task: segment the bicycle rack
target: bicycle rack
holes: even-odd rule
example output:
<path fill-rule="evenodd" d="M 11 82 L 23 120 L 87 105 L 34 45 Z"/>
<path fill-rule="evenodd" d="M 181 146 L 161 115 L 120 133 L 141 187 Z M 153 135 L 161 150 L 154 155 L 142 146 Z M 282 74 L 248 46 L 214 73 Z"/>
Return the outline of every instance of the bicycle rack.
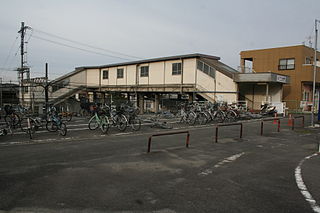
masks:
<path fill-rule="evenodd" d="M 272 121 L 277 120 L 277 131 L 280 132 L 280 118 L 269 118 L 261 120 L 261 129 L 260 133 L 261 137 L 263 134 L 264 122 L 268 121 Z"/>
<path fill-rule="evenodd" d="M 151 145 L 152 137 L 164 136 L 168 135 L 183 134 L 187 134 L 186 143 L 186 148 L 190 147 L 189 146 L 189 138 L 190 136 L 189 131 L 178 131 L 174 132 L 169 132 L 154 134 L 149 137 L 148 142 L 148 149 L 147 153 L 150 153 L 151 149 Z"/>
<path fill-rule="evenodd" d="M 303 115 L 299 116 L 294 116 L 292 120 L 292 130 L 294 130 L 295 124 L 295 119 L 302 118 L 302 123 L 301 127 L 305 127 L 304 126 L 305 119 Z"/>
<path fill-rule="evenodd" d="M 231 126 L 240 125 L 240 138 L 242 138 L 243 128 L 243 124 L 241 123 L 227 123 L 223 124 L 220 124 L 216 125 L 216 130 L 215 139 L 215 143 L 218 143 L 218 128 L 222 126 Z"/>

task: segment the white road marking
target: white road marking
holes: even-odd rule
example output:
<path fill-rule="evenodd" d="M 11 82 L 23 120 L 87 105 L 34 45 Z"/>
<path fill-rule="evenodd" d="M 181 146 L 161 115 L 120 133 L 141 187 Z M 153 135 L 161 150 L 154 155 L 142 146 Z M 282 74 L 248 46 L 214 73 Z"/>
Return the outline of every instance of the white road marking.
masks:
<path fill-rule="evenodd" d="M 241 156 L 245 154 L 245 152 L 241 152 L 243 153 L 236 154 L 226 158 L 214 165 L 214 168 L 218 168 L 224 165 L 225 164 L 230 163 L 236 160 L 241 157 Z M 209 169 L 211 168 L 207 169 L 203 171 L 198 174 L 200 176 L 205 176 L 210 174 L 213 173 L 213 169 Z"/>
<path fill-rule="evenodd" d="M 301 167 L 304 162 L 309 159 L 318 155 L 320 153 L 316 153 L 314 154 L 306 157 L 302 160 L 301 160 L 295 170 L 295 177 L 297 185 L 301 193 L 304 197 L 305 199 L 310 205 L 314 212 L 319 213 L 320 213 L 320 207 L 316 202 L 308 190 L 303 180 L 302 176 Z"/>

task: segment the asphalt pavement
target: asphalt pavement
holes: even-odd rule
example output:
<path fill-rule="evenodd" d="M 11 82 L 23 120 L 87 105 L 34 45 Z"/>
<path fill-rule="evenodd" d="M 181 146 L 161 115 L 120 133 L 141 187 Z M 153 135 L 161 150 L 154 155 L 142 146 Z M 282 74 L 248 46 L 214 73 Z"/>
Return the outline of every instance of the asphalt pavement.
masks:
<path fill-rule="evenodd" d="M 129 128 L 124 132 L 118 132 L 114 127 L 105 135 L 98 130 L 94 131 L 88 130 L 85 119 L 78 118 L 68 124 L 68 134 L 64 138 L 55 133 L 49 133 L 44 130 L 36 133 L 34 139 L 30 140 L 25 134 L 15 130 L 15 134 L 0 138 L 0 212 L 160 212 L 293 212 L 315 212 L 320 201 L 319 155 L 307 158 L 318 151 L 320 128 L 300 128 L 300 120 L 296 122 L 297 127 L 292 131 L 287 119 L 281 120 L 280 132 L 277 132 L 277 125 L 270 121 L 264 123 L 264 134 L 260 137 L 260 121 L 244 121 L 243 126 L 243 138 L 239 138 L 240 126 L 231 126 L 219 127 L 218 143 L 215 143 L 215 124 L 191 127 L 175 123 L 172 130 L 152 128 L 146 124 L 137 133 Z M 190 147 L 185 148 L 186 134 L 154 137 L 151 146 L 151 152 L 147 153 L 148 137 L 154 134 L 182 130 L 190 131 Z M 308 193 L 312 196 L 313 203 L 304 196 Z"/>

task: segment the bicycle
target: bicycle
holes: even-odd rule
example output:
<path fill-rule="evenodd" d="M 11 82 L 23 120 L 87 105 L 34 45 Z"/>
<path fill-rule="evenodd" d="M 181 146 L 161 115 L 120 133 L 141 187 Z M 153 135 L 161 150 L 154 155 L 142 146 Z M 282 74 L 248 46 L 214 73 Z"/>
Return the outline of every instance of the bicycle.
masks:
<path fill-rule="evenodd" d="M 109 115 L 108 121 L 109 126 L 113 126 L 117 127 L 119 131 L 125 131 L 125 130 L 127 126 L 128 122 L 127 118 L 124 113 L 124 107 L 122 106 L 118 107 L 115 109 L 111 107 L 107 106 L 105 106 L 106 110 L 107 110 Z"/>
<path fill-rule="evenodd" d="M 130 107 L 126 109 L 126 115 L 128 123 L 128 125 L 130 125 L 132 129 L 132 130 L 137 131 L 141 129 L 141 120 L 138 116 L 139 112 L 139 108 L 134 109 L 133 107 Z"/>
<path fill-rule="evenodd" d="M 50 110 L 53 112 L 49 119 L 47 121 L 46 125 L 46 129 L 50 132 L 56 132 L 58 131 L 61 136 L 66 136 L 67 132 L 67 128 L 66 125 L 61 119 L 58 115 L 56 111 Z"/>
<path fill-rule="evenodd" d="M 4 107 L 5 113 L 4 119 L 6 123 L 6 124 L 10 124 L 14 128 L 20 124 L 20 117 L 15 111 L 12 106 L 7 105 Z"/>
<path fill-rule="evenodd" d="M 109 123 L 108 118 L 103 111 L 100 113 L 99 114 L 97 109 L 95 109 L 94 115 L 91 117 L 88 123 L 88 128 L 91 130 L 97 130 L 95 129 L 100 128 L 102 132 L 102 133 L 106 134 L 109 128 Z"/>
<path fill-rule="evenodd" d="M 30 116 L 28 116 L 23 120 L 24 121 L 20 123 L 21 129 L 28 134 L 30 139 L 32 139 L 34 134 L 35 134 L 36 130 L 36 125 L 33 119 L 32 120 Z"/>

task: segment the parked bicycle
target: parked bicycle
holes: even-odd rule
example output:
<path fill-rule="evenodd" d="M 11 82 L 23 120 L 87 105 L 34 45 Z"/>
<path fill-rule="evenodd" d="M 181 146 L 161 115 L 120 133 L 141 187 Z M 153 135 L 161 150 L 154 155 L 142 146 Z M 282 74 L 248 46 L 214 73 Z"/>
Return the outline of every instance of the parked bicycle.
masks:
<path fill-rule="evenodd" d="M 106 115 L 106 111 L 103 109 L 99 109 L 98 107 L 94 107 L 94 114 L 90 119 L 88 123 L 88 126 L 90 130 L 95 130 L 98 128 L 100 128 L 102 132 L 102 133 L 106 134 L 109 128 L 109 123 L 108 118 Z"/>
<path fill-rule="evenodd" d="M 50 132 L 56 132 L 58 131 L 61 136 L 65 136 L 67 133 L 67 129 L 66 125 L 61 119 L 56 111 L 57 110 L 53 107 L 51 107 L 49 111 L 50 115 L 49 119 L 47 121 L 46 125 L 46 129 Z"/>

